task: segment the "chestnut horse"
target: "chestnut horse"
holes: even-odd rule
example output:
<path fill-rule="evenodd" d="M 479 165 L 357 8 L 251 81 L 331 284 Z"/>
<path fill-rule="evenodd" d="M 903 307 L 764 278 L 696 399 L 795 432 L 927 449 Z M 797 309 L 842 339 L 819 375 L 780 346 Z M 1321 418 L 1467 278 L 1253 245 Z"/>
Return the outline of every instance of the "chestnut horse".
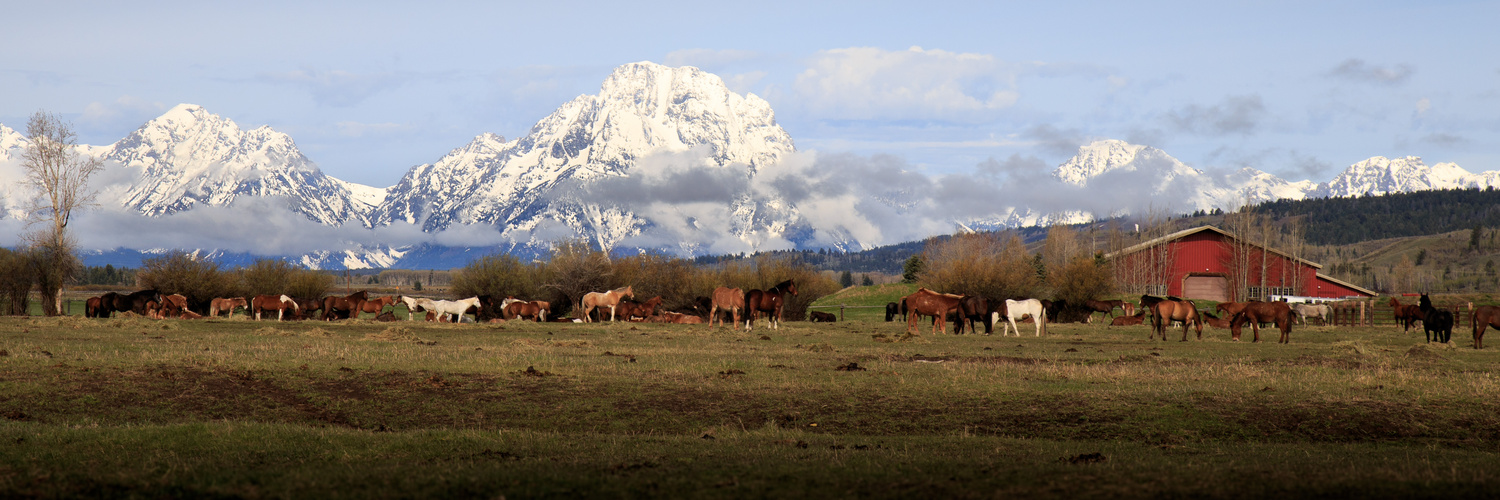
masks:
<path fill-rule="evenodd" d="M 1142 309 L 1141 311 L 1134 315 L 1114 317 L 1109 326 L 1130 326 L 1143 324 L 1146 310 Z"/>
<path fill-rule="evenodd" d="M 610 321 L 616 321 L 616 309 L 622 298 L 634 296 L 632 285 L 605 292 L 590 292 L 584 295 L 580 302 L 580 309 L 584 322 L 591 322 L 591 314 L 596 308 L 609 307 L 611 311 Z M 602 310 L 601 318 L 602 323 Z"/>
<path fill-rule="evenodd" d="M 1131 311 L 1126 302 L 1122 300 L 1108 300 L 1104 301 L 1094 300 L 1086 300 L 1084 303 L 1085 307 L 1091 310 L 1090 319 L 1092 316 L 1092 312 L 1098 312 L 1105 313 L 1107 317 L 1113 317 L 1113 309 L 1120 308 L 1125 311 L 1128 315 L 1133 315 L 1133 311 Z"/>
<path fill-rule="evenodd" d="M 285 295 L 257 295 L 250 300 L 250 310 L 256 320 L 260 320 L 262 312 L 274 310 L 278 312 L 278 322 L 284 318 L 284 310 L 289 308 L 295 311 L 300 310 L 296 301 L 290 297 Z"/>
<path fill-rule="evenodd" d="M 243 307 L 248 309 L 248 303 L 246 299 L 242 297 L 236 297 L 232 298 L 215 298 L 210 301 L 209 317 L 218 317 L 220 311 L 224 312 L 226 316 L 232 316 L 233 312 L 236 307 Z"/>
<path fill-rule="evenodd" d="M 542 318 L 542 309 L 534 302 L 529 302 L 517 300 L 502 306 L 501 313 L 503 319 L 508 320 L 512 320 L 517 318 L 528 319 L 539 322 L 545 321 Z"/>
<path fill-rule="evenodd" d="M 1397 298 L 1391 296 L 1390 304 L 1393 308 L 1393 313 L 1394 319 L 1399 325 L 1403 326 L 1403 332 L 1407 333 L 1416 321 L 1424 321 L 1424 315 L 1419 305 L 1404 305 L 1399 302 Z"/>
<path fill-rule="evenodd" d="M 752 329 L 754 320 L 758 318 L 761 313 L 766 313 L 773 329 L 778 329 L 783 317 L 785 294 L 796 296 L 798 292 L 794 280 L 786 280 L 764 291 L 758 290 L 751 290 L 746 293 L 744 301 L 746 316 L 746 332 Z"/>
<path fill-rule="evenodd" d="M 1482 349 L 1482 337 L 1488 327 L 1500 328 L 1500 307 L 1494 306 L 1478 306 L 1471 314 L 1471 325 L 1475 349 Z"/>
<path fill-rule="evenodd" d="M 1190 325 L 1196 328 L 1197 339 L 1201 340 L 1202 330 L 1202 323 L 1195 307 L 1191 302 L 1183 300 L 1169 300 L 1161 300 L 1152 305 L 1153 323 L 1153 332 L 1150 338 L 1155 338 L 1158 334 L 1164 342 L 1166 338 L 1166 329 L 1172 321 L 1181 321 L 1183 325 L 1183 335 L 1181 341 L 1188 341 L 1188 329 Z"/>
<path fill-rule="evenodd" d="M 366 301 L 368 301 L 368 295 L 367 291 L 362 290 L 343 297 L 330 296 L 323 299 L 323 310 L 322 319 L 326 321 L 331 321 L 335 319 L 339 319 L 343 314 L 347 314 L 351 318 L 358 318 L 358 312 Z"/>
<path fill-rule="evenodd" d="M 95 318 L 102 317 L 103 307 L 102 308 L 103 301 L 102 297 L 91 297 L 86 300 L 85 313 L 85 317 L 90 318 Z"/>
<path fill-rule="evenodd" d="M 385 307 L 394 307 L 397 302 L 396 296 L 384 296 L 379 298 L 370 299 L 360 304 L 357 311 L 351 312 L 351 317 L 357 318 L 359 313 L 372 313 L 378 316 L 384 312 Z"/>
<path fill-rule="evenodd" d="M 660 305 L 663 300 L 661 296 L 656 296 L 642 303 L 621 303 L 619 306 L 620 314 L 626 321 L 633 321 L 637 318 L 643 319 L 655 315 L 656 308 Z"/>
<path fill-rule="evenodd" d="M 728 309 L 731 313 L 732 323 L 737 330 L 739 324 L 741 311 L 744 307 L 745 294 L 740 288 L 717 287 L 713 292 L 709 312 L 709 324 L 712 328 L 714 319 L 718 316 L 719 309 Z M 719 326 L 723 325 L 722 317 L 719 317 Z"/>
<path fill-rule="evenodd" d="M 1281 334 L 1278 343 L 1289 343 L 1293 320 L 1293 314 L 1289 305 L 1283 302 L 1272 302 L 1250 301 L 1245 303 L 1243 308 L 1233 316 L 1231 323 L 1232 340 L 1239 341 L 1242 326 L 1247 322 L 1251 323 L 1252 330 L 1254 334 L 1254 343 L 1259 341 L 1258 331 L 1260 323 L 1272 323 L 1278 328 Z"/>
<path fill-rule="evenodd" d="M 908 333 L 917 333 L 917 321 L 920 316 L 934 316 L 932 334 L 942 333 L 945 328 L 945 322 L 947 314 L 959 312 L 960 297 L 954 295 L 938 293 L 924 288 L 919 288 L 917 292 L 902 298 L 908 311 Z"/>

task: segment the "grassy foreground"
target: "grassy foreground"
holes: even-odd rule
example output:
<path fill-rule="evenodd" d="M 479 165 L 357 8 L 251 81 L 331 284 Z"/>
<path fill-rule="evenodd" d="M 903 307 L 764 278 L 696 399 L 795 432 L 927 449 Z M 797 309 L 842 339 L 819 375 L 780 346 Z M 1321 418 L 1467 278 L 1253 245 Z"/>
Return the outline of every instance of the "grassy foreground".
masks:
<path fill-rule="evenodd" d="M 692 325 L 607 324 L 395 325 L 366 321 L 319 323 L 2 318 L 0 322 L 0 497 L 485 497 L 612 496 L 731 497 L 798 496 L 872 497 L 1115 496 L 1481 496 L 1500 484 L 1500 350 L 1473 351 L 1465 334 L 1451 346 L 1429 345 L 1399 330 L 1301 327 L 1290 345 L 1233 343 L 1223 331 L 1207 330 L 1203 342 L 1149 341 L 1144 328 L 1051 324 L 1049 336 L 904 336 L 900 324 L 858 321 L 826 325 L 796 322 L 776 331 L 735 332 Z"/>

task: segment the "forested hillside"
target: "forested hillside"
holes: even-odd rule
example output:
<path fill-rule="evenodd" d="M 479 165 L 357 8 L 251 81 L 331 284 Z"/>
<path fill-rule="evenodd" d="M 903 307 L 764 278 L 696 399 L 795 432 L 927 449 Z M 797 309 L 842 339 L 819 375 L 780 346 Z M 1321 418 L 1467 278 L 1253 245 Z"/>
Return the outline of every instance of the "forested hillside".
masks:
<path fill-rule="evenodd" d="M 1459 189 L 1415 192 L 1356 198 L 1331 198 L 1300 200 L 1283 200 L 1265 203 L 1257 207 L 1257 211 L 1277 220 L 1304 215 L 1308 243 L 1319 245 L 1344 245 L 1370 240 L 1438 234 L 1480 226 L 1492 228 L 1500 226 L 1500 190 Z"/>

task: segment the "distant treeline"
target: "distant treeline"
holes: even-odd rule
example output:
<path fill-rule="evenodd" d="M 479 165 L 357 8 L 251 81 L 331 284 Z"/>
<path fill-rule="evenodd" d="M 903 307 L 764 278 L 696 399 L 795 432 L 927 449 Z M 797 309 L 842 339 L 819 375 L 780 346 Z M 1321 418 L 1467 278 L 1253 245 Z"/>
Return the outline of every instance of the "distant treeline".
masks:
<path fill-rule="evenodd" d="M 1500 191 L 1488 188 L 1426 191 L 1351 198 L 1329 198 L 1267 202 L 1257 207 L 1258 211 L 1277 220 L 1305 215 L 1306 241 L 1319 245 L 1343 245 L 1369 240 L 1438 234 L 1481 226 L 1489 228 L 1500 227 Z"/>

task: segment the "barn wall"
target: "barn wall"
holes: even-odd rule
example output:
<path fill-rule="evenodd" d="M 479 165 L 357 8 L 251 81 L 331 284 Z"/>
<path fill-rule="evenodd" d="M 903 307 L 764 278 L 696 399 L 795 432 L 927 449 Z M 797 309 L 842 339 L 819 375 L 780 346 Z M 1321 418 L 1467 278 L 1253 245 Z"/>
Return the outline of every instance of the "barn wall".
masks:
<path fill-rule="evenodd" d="M 1166 284 L 1168 295 L 1182 295 L 1184 282 L 1191 275 L 1232 277 L 1233 273 L 1229 272 L 1233 251 L 1228 238 L 1222 234 L 1210 230 L 1191 234 L 1171 242 L 1174 254 L 1172 275 Z M 1289 287 L 1299 282 L 1295 275 L 1300 275 L 1301 289 L 1295 292 L 1300 295 L 1334 297 L 1363 294 L 1357 291 L 1318 278 L 1316 267 L 1255 247 L 1248 258 L 1251 264 L 1248 279 L 1252 286 Z M 1151 257 L 1144 252 L 1133 253 L 1115 258 L 1116 267 L 1148 265 Z M 1261 260 L 1264 252 L 1266 262 L 1265 277 L 1261 276 Z"/>

